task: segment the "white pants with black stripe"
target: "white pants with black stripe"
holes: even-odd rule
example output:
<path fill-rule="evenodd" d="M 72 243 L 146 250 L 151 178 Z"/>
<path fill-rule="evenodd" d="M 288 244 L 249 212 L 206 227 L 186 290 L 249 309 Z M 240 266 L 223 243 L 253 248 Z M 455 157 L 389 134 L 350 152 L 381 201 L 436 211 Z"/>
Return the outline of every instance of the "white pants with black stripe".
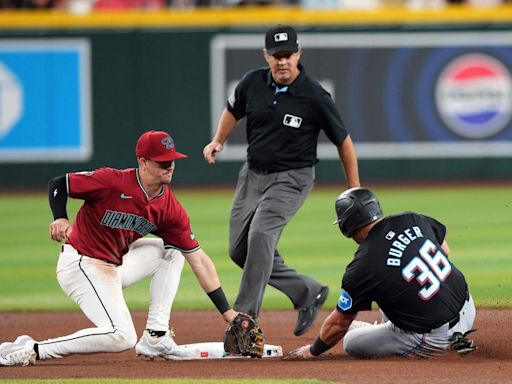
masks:
<path fill-rule="evenodd" d="M 64 245 L 57 266 L 57 276 L 59 283 L 66 294 L 77 303 L 95 327 L 80 330 L 70 335 L 38 342 L 39 354 L 40 359 L 56 358 L 75 353 L 119 352 L 135 347 L 137 340 L 137 334 L 128 308 L 123 295 L 123 289 L 151 275 L 150 304 L 146 328 L 161 331 L 168 330 L 171 309 L 179 284 L 184 258 L 180 251 L 172 250 L 165 250 L 161 239 L 153 238 L 136 240 L 123 258 L 123 264 L 118 266 L 80 254 L 70 245 Z"/>

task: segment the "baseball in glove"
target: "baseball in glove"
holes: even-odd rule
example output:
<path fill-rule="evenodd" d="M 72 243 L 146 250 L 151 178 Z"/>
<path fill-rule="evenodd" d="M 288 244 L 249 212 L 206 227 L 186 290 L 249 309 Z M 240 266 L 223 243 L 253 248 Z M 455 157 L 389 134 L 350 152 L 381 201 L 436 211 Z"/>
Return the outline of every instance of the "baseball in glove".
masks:
<path fill-rule="evenodd" d="M 252 317 L 244 313 L 239 313 L 233 320 L 228 327 L 224 335 L 224 351 L 232 355 L 249 356 L 253 358 L 262 358 L 264 351 L 264 335 L 257 323 Z"/>

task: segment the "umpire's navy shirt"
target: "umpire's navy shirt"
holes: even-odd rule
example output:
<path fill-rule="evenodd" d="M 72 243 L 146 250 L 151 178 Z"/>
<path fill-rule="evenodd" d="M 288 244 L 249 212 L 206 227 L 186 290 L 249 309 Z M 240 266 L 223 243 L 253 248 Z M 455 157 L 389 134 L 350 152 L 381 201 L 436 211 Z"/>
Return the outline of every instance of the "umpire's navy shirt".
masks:
<path fill-rule="evenodd" d="M 247 139 L 248 143 L 247 158 L 250 168 L 262 170 L 269 173 L 311 166 L 317 162 L 317 143 L 320 130 L 324 130 L 328 138 L 337 146 L 341 145 L 348 134 L 342 120 L 330 95 L 318 82 L 306 74 L 303 67 L 299 63 L 300 74 L 291 85 L 279 88 L 275 85 L 269 68 L 261 68 L 248 72 L 240 82 L 236 88 L 233 96 L 228 99 L 227 109 L 238 121 L 246 115 L 247 119 Z"/>

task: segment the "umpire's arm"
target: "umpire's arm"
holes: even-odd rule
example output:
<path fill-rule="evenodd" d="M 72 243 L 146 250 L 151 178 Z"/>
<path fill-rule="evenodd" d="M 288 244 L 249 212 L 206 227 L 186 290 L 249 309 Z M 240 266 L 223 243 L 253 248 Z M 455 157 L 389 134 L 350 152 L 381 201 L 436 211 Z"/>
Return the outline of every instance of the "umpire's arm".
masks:
<path fill-rule="evenodd" d="M 358 166 L 355 148 L 350 136 L 348 134 L 344 140 L 341 144 L 337 146 L 338 153 L 343 166 L 347 183 L 347 188 L 360 187 L 360 182 L 359 177 Z"/>
<path fill-rule="evenodd" d="M 237 126 L 238 122 L 233 114 L 226 108 L 223 111 L 219 121 L 215 135 L 211 142 L 204 147 L 203 152 L 204 157 L 206 161 L 210 164 L 214 164 L 216 160 L 216 153 L 223 151 L 224 144 Z"/>

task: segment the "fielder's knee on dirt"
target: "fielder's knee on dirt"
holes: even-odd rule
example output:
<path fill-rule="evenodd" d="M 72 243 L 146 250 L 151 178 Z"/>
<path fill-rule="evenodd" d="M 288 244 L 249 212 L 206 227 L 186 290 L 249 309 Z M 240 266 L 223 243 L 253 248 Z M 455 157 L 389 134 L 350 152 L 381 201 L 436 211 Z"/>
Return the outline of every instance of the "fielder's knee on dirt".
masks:
<path fill-rule="evenodd" d="M 137 335 L 135 329 L 125 330 L 115 329 L 111 336 L 110 350 L 104 352 L 121 352 L 130 349 L 134 348 L 137 342 Z"/>
<path fill-rule="evenodd" d="M 52 339 L 45 340 L 38 343 L 39 356 L 41 360 L 64 357 L 65 356 L 75 354 L 83 354 L 105 352 L 121 352 L 133 348 L 137 341 L 137 336 L 134 327 L 128 328 L 124 331 L 118 328 L 106 327 L 99 327 L 97 328 L 90 328 L 81 330 L 73 334 Z"/>

